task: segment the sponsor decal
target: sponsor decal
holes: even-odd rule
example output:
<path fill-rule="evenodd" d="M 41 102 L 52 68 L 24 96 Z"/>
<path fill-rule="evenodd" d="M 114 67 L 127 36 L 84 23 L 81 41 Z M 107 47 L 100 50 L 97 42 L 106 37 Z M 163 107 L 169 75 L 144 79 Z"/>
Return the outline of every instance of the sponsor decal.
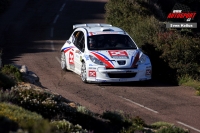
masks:
<path fill-rule="evenodd" d="M 94 64 L 93 64 L 89 64 L 89 66 L 98 66 Z"/>
<path fill-rule="evenodd" d="M 101 32 L 90 32 L 89 31 L 88 36 L 91 36 L 101 34 L 122 34 L 124 32 L 120 32 L 110 31 L 105 31 Z"/>
<path fill-rule="evenodd" d="M 72 36 L 72 42 L 76 41 L 75 40 L 75 38 L 73 34 Z"/>
<path fill-rule="evenodd" d="M 71 43 L 68 39 L 67 42 L 68 44 L 72 44 Z"/>
<path fill-rule="evenodd" d="M 96 77 L 96 71 L 90 70 L 88 72 L 88 76 L 91 77 Z"/>
<path fill-rule="evenodd" d="M 79 58 L 79 54 L 75 53 L 75 57 L 78 58 Z"/>
<path fill-rule="evenodd" d="M 74 56 L 73 52 L 70 52 L 69 55 L 69 63 L 70 65 L 74 65 Z"/>
<path fill-rule="evenodd" d="M 108 52 L 112 59 L 113 58 L 124 58 L 122 57 L 127 58 L 128 58 L 128 55 L 126 51 L 120 50 L 109 50 Z"/>
<path fill-rule="evenodd" d="M 144 75 L 151 75 L 151 69 L 146 69 L 146 74 Z"/>
<path fill-rule="evenodd" d="M 88 60 L 89 60 L 89 55 L 84 55 L 85 59 Z"/>
<path fill-rule="evenodd" d="M 96 34 L 94 32 L 90 32 L 89 31 L 88 36 L 92 36 Z"/>
<path fill-rule="evenodd" d="M 147 64 L 143 64 L 146 65 L 150 65 L 150 63 L 145 63 Z"/>
<path fill-rule="evenodd" d="M 96 32 L 96 34 L 120 34 L 120 32 L 108 31 L 107 32 L 105 31 L 103 32 Z"/>
<path fill-rule="evenodd" d="M 102 82 L 108 82 L 105 80 L 99 79 L 95 79 L 95 81 Z"/>
<path fill-rule="evenodd" d="M 80 56 L 80 61 L 82 61 L 82 56 Z"/>
<path fill-rule="evenodd" d="M 96 68 L 94 67 L 89 67 L 89 69 L 93 69 L 96 70 Z"/>

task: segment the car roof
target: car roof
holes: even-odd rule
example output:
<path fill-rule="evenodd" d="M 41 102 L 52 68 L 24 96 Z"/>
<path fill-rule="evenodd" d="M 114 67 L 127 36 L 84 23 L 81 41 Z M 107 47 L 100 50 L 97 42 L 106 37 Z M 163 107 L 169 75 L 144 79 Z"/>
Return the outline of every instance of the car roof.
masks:
<path fill-rule="evenodd" d="M 112 33 L 116 32 L 115 33 L 117 32 L 119 34 L 126 34 L 126 32 L 120 28 L 118 27 L 113 26 L 109 24 L 97 23 L 90 23 L 86 24 L 77 24 L 73 25 L 73 29 L 81 28 L 85 28 L 84 29 L 88 31 L 86 32 L 99 32 L 104 33 L 108 32 L 107 33 L 109 32 L 111 35 L 111 31 Z"/>

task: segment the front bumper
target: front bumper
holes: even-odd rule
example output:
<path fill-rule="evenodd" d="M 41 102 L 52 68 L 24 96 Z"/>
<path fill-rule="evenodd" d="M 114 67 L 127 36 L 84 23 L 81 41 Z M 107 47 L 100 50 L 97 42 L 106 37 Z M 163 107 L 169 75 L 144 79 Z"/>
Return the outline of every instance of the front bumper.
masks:
<path fill-rule="evenodd" d="M 89 74 L 87 80 L 89 82 L 100 82 L 98 83 L 105 82 L 126 82 L 137 81 L 141 81 L 150 80 L 151 78 L 151 66 L 146 66 L 142 68 L 132 69 L 107 69 L 102 67 L 98 67 L 94 70 L 88 70 L 88 73 L 92 73 L 90 72 L 96 73 L 92 75 Z"/>

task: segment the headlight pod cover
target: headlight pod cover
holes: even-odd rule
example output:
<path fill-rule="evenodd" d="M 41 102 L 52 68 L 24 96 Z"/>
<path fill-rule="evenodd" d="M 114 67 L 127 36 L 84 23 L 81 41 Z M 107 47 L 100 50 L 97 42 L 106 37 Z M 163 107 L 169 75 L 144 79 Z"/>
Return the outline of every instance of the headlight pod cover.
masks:
<path fill-rule="evenodd" d="M 146 55 L 142 53 L 142 54 L 139 59 L 138 63 L 141 64 L 145 63 L 146 61 Z"/>
<path fill-rule="evenodd" d="M 89 55 L 90 60 L 94 63 L 100 65 L 104 65 L 104 63 L 95 57 L 91 55 Z"/>

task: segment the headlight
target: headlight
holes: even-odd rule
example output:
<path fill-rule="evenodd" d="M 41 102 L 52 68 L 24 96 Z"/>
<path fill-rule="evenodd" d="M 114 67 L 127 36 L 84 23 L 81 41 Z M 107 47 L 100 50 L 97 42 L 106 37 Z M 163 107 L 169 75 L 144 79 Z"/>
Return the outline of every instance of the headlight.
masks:
<path fill-rule="evenodd" d="M 143 64 L 146 60 L 146 55 L 144 54 L 142 54 L 138 62 L 139 64 Z"/>
<path fill-rule="evenodd" d="M 95 57 L 91 55 L 89 55 L 90 60 L 94 63 L 100 65 L 104 65 L 104 63 L 100 61 L 100 60 Z"/>

